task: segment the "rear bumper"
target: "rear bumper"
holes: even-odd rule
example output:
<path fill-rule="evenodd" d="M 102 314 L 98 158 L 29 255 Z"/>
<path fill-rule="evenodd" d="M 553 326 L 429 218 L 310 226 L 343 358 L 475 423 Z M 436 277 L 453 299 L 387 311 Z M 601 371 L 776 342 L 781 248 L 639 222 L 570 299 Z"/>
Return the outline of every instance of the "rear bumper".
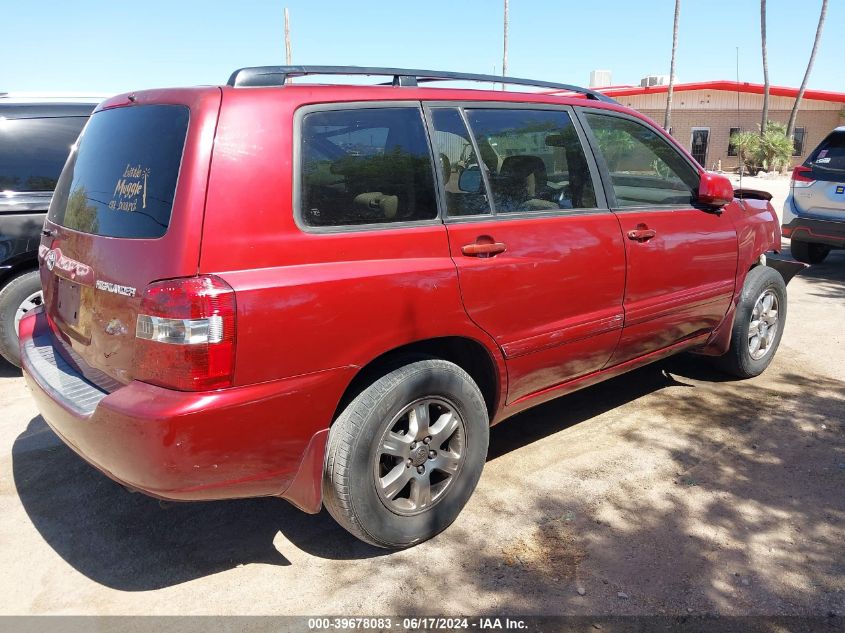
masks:
<path fill-rule="evenodd" d="M 160 498 L 178 500 L 202 500 L 260 496 L 282 496 L 306 511 L 317 512 L 320 507 L 320 482 L 327 429 L 336 406 L 355 369 L 342 368 L 260 384 L 208 392 L 179 392 L 135 381 L 108 393 L 85 380 L 60 354 L 60 344 L 52 336 L 43 311 L 21 322 L 22 362 L 26 381 L 45 420 L 67 445 L 99 470 L 126 486 Z"/>
<path fill-rule="evenodd" d="M 802 241 L 823 244 L 836 248 L 845 248 L 845 221 L 812 219 L 796 216 L 790 221 L 782 226 L 783 237 Z"/>

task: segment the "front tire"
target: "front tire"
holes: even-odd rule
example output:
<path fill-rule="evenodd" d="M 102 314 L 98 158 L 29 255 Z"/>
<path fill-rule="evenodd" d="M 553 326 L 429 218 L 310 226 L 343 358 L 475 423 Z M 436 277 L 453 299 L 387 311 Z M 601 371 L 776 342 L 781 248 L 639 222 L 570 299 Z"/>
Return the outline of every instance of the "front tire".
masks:
<path fill-rule="evenodd" d="M 823 244 L 813 243 L 796 240 L 791 240 L 790 250 L 794 258 L 801 262 L 814 265 L 822 263 L 826 258 L 830 252 L 831 248 Z"/>
<path fill-rule="evenodd" d="M 323 484 L 324 505 L 339 524 L 360 539 L 375 546 L 387 548 L 405 548 L 429 539 L 445 529 L 454 521 L 475 489 L 486 459 L 489 436 L 489 422 L 486 405 L 479 388 L 468 374 L 455 364 L 443 360 L 427 359 L 407 364 L 376 380 L 351 402 L 340 415 L 330 430 Z"/>
<path fill-rule="evenodd" d="M 20 367 L 20 355 L 18 333 L 18 325 L 22 317 L 29 311 L 43 302 L 41 291 L 40 277 L 38 271 L 29 271 L 12 278 L 0 291 L 0 355 L 16 366 Z"/>
<path fill-rule="evenodd" d="M 716 361 L 721 370 L 740 378 L 750 378 L 761 374 L 770 364 L 780 343 L 786 321 L 787 307 L 786 287 L 782 276 L 774 270 L 765 266 L 759 266 L 752 269 L 747 275 L 736 311 L 729 351 Z"/>

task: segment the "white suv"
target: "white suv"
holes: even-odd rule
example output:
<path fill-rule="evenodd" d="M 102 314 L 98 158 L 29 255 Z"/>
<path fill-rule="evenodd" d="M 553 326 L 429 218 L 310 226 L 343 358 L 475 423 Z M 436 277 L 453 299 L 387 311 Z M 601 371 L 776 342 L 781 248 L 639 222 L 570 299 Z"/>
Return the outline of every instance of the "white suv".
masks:
<path fill-rule="evenodd" d="M 845 249 L 845 125 L 833 130 L 808 157 L 806 162 L 794 168 L 789 195 L 784 205 L 783 218 L 783 236 L 791 238 L 791 251 L 795 259 L 806 263 L 815 264 L 821 263 L 832 249 Z"/>

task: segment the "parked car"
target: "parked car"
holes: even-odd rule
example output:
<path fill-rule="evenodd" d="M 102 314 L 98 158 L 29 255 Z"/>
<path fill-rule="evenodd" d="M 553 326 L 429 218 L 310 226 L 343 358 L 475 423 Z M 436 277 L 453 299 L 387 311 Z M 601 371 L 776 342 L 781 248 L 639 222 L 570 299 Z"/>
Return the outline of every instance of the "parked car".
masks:
<path fill-rule="evenodd" d="M 324 505 L 341 525 L 367 543 L 392 548 L 411 546 L 437 534 L 455 519 L 478 483 L 487 453 L 489 427 L 520 411 L 683 350 L 714 356 L 736 377 L 756 376 L 770 364 L 783 332 L 787 306 L 786 280 L 799 265 L 777 260 L 781 230 L 769 201 L 749 198 L 741 207 L 727 178 L 703 171 L 665 132 L 641 115 L 587 89 L 509 78 L 508 82 L 570 91 L 565 95 L 440 88 L 416 84 L 441 79 L 492 82 L 503 78 L 428 71 L 336 67 L 274 67 L 237 70 L 226 86 L 142 91 L 111 98 L 97 108 L 60 177 L 39 249 L 45 305 L 22 320 L 21 340 L 25 378 L 46 421 L 66 443 L 93 465 L 127 487 L 164 499 L 191 500 L 277 495 L 314 514 Z M 286 78 L 313 74 L 395 75 L 388 85 L 309 85 Z M 466 162 L 458 178 L 453 162 Z"/>
<path fill-rule="evenodd" d="M 794 167 L 789 194 L 785 202 L 783 216 L 783 234 L 791 239 L 791 251 L 796 260 L 812 264 L 818 264 L 824 261 L 831 250 L 845 248 L 845 125 L 832 131 L 807 158 L 803 164 Z"/>
<path fill-rule="evenodd" d="M 103 97 L 90 97 L 0 93 L 0 355 L 15 365 L 20 364 L 17 330 L 22 315 L 42 302 L 37 256 L 40 233 L 55 185 L 72 146 L 93 109 Z"/>

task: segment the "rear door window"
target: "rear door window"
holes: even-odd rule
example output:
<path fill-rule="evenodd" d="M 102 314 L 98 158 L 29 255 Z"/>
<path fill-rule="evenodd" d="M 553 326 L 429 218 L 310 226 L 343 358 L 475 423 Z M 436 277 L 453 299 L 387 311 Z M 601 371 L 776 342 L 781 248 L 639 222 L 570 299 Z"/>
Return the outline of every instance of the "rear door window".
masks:
<path fill-rule="evenodd" d="M 110 109 L 93 114 L 57 185 L 49 215 L 51 221 L 74 230 L 103 236 L 126 238 L 158 238 L 165 234 L 169 225 L 189 119 L 189 108 L 177 105 L 144 105 Z"/>
<path fill-rule="evenodd" d="M 25 192 L 50 192 L 54 190 L 69 153 L 88 117 L 11 118 L 0 117 L 0 191 Z"/>
<path fill-rule="evenodd" d="M 302 118 L 301 126 L 299 215 L 304 224 L 313 227 L 328 227 L 411 222 L 436 219 L 437 211 L 431 156 L 420 109 L 397 106 L 393 108 L 362 108 L 307 112 Z"/>
<path fill-rule="evenodd" d="M 496 213 L 506 213 L 596 208 L 597 204 L 594 187 L 581 143 L 569 114 L 558 110 L 500 109 L 467 109 L 466 114 L 483 162 L 486 167 Z"/>
<path fill-rule="evenodd" d="M 665 205 L 690 205 L 698 187 L 699 179 L 698 172 L 657 132 L 642 124 L 617 116 L 587 113 L 586 117 L 609 172 L 618 207 L 656 206 Z"/>

